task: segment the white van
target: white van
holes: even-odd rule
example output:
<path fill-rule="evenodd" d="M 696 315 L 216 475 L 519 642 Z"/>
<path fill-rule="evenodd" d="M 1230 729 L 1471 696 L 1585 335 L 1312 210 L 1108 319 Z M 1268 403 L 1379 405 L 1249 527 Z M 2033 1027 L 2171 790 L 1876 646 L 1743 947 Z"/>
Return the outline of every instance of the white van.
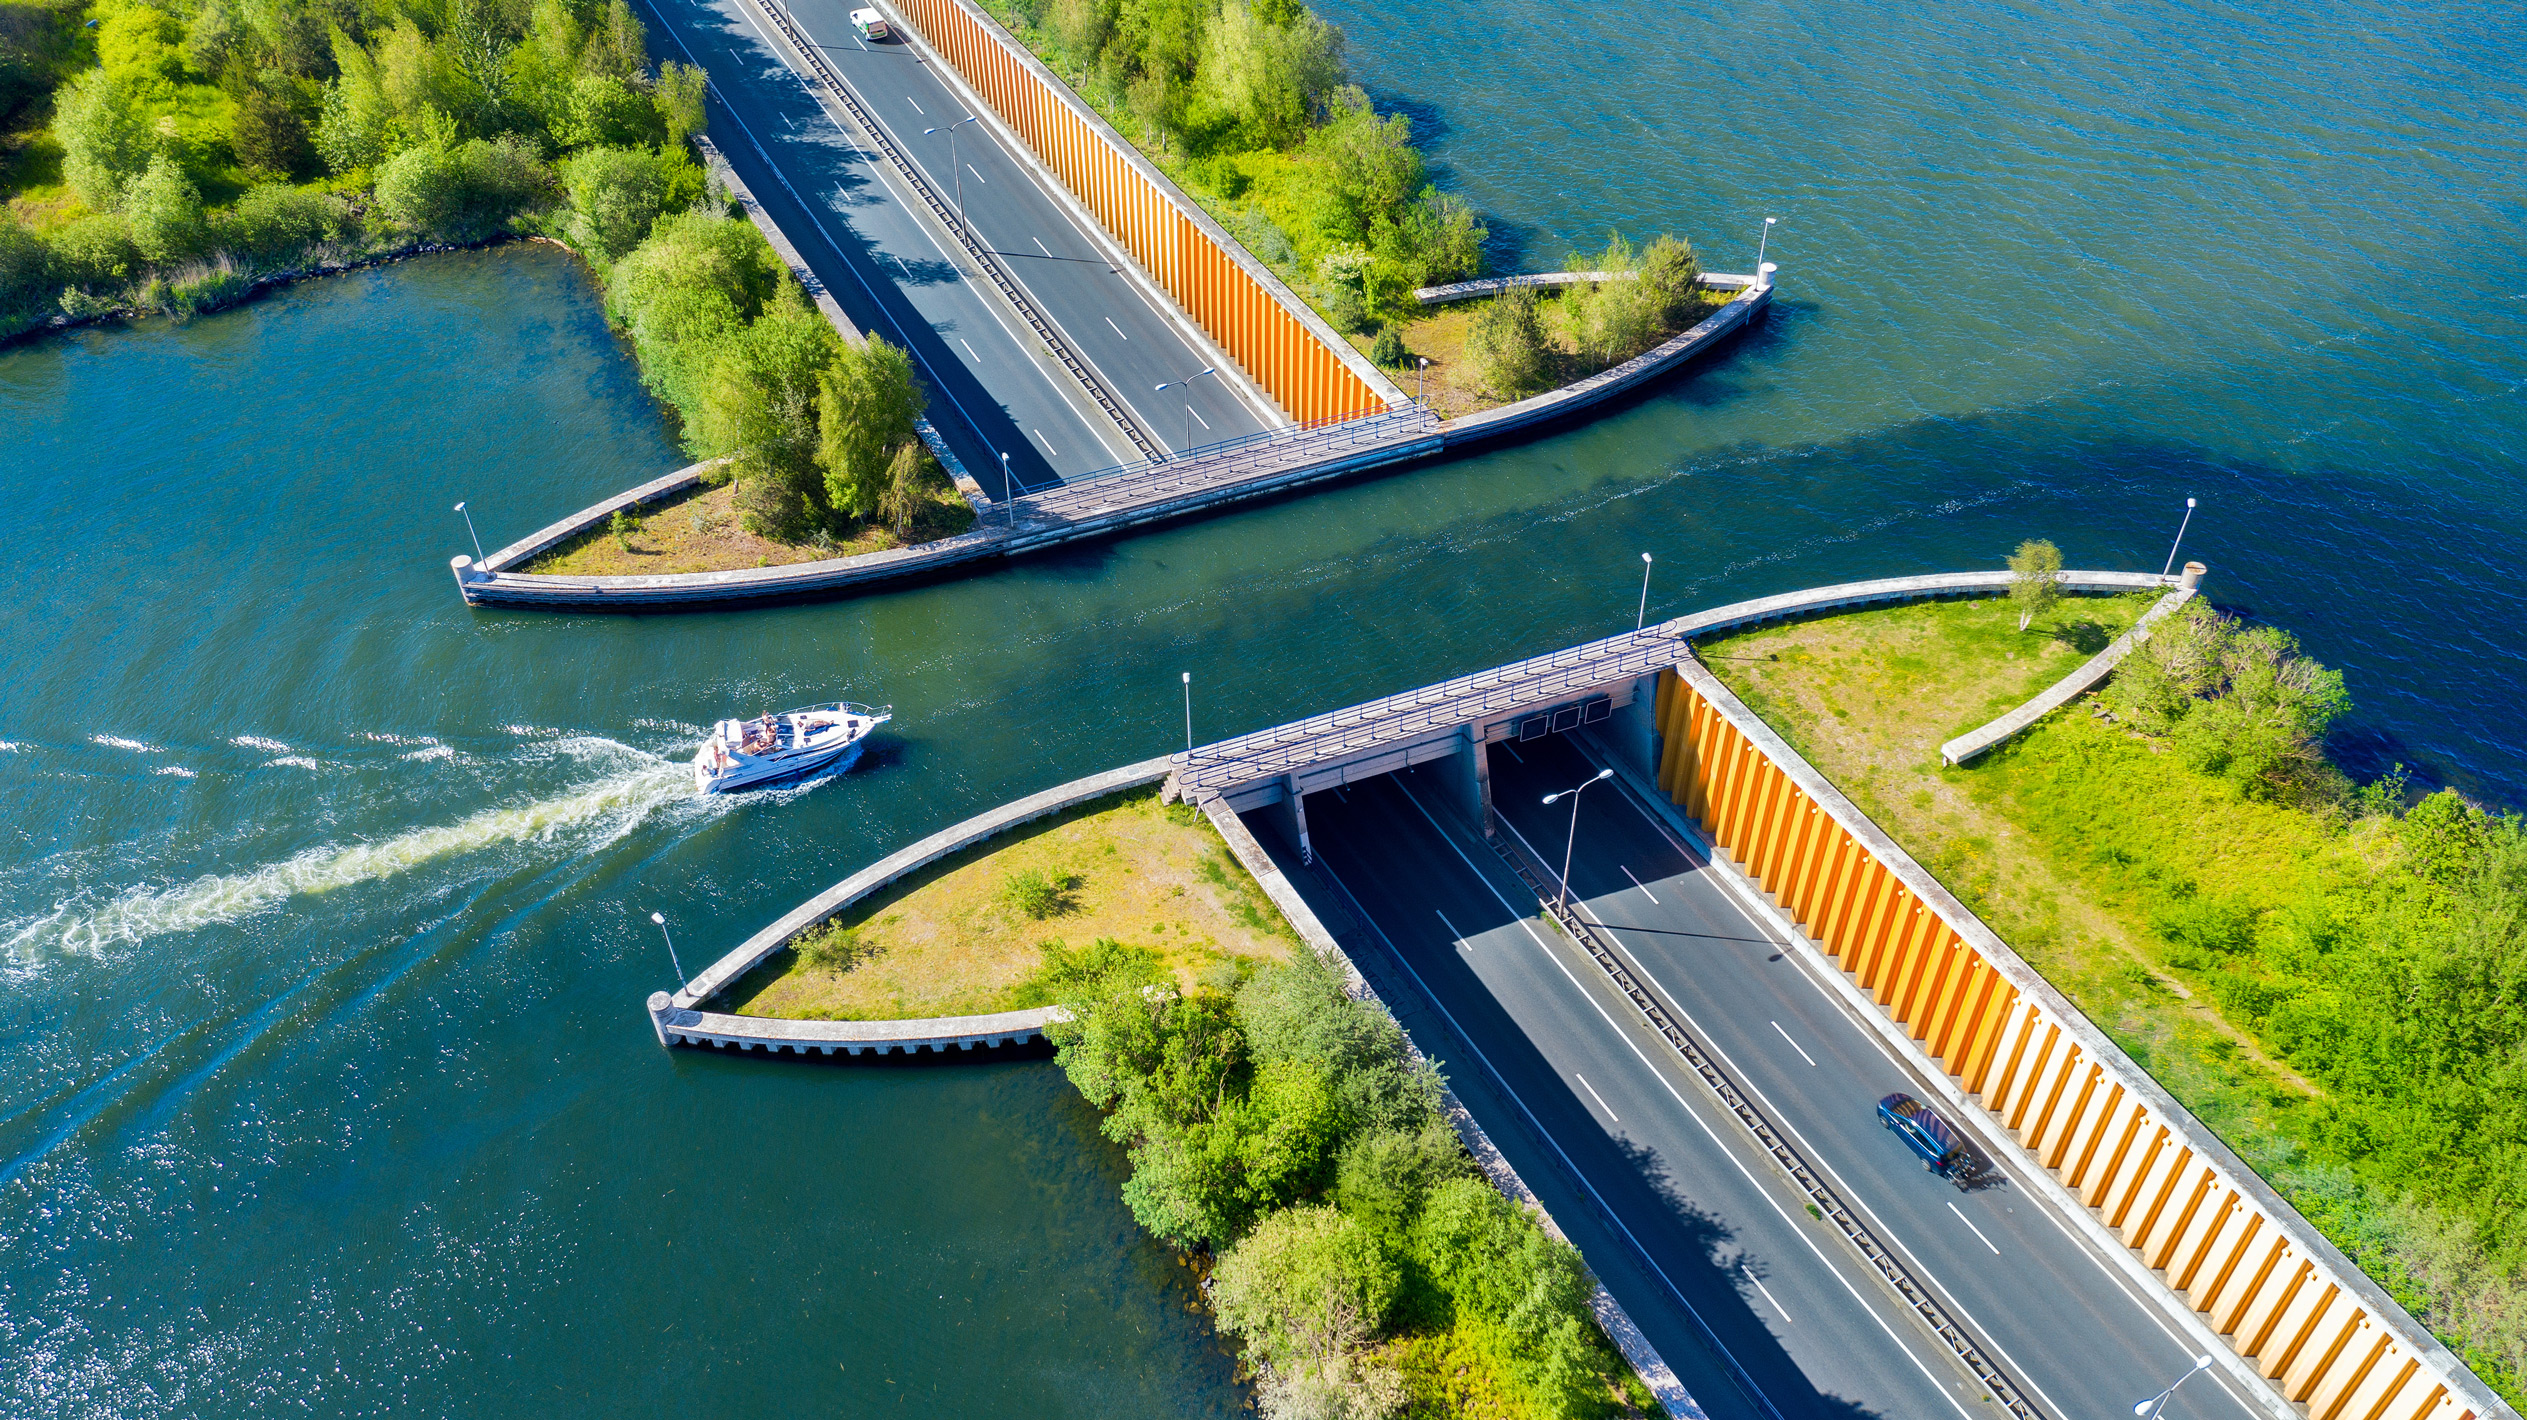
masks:
<path fill-rule="evenodd" d="M 891 35 L 887 21 L 877 10 L 869 8 L 851 11 L 850 20 L 857 34 L 864 39 L 882 41 L 890 39 Z"/>

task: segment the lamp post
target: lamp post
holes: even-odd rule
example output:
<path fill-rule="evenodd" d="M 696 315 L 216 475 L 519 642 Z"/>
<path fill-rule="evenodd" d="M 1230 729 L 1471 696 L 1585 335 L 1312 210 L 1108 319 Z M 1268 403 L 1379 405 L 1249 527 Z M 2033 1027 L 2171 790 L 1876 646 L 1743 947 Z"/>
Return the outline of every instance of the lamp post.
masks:
<path fill-rule="evenodd" d="M 1417 402 L 1426 407 L 1426 381 L 1427 371 L 1430 361 L 1427 356 L 1417 357 L 1418 365 Z"/>
<path fill-rule="evenodd" d="M 667 928 L 665 919 L 662 913 L 652 912 L 649 919 L 659 927 L 665 940 L 681 986 L 689 990 L 689 983 L 683 973 L 672 942 L 672 937 Z"/>
<path fill-rule="evenodd" d="M 1014 483 L 1010 465 L 1010 455 L 1004 451 L 998 454 L 1004 473 L 1004 504 L 1007 511 L 1007 525 L 1014 534 Z"/>
<path fill-rule="evenodd" d="M 2197 1357 L 2193 1366 L 2157 1395 L 2134 1405 L 2133 1413 L 2142 1420 L 2149 1420 L 2164 1413 L 2164 1406 L 2176 1389 L 2192 1376 L 2213 1365 L 2213 1357 L 2204 1354 Z"/>
<path fill-rule="evenodd" d="M 970 237 L 963 210 L 961 191 L 961 170 L 957 165 L 954 131 L 965 124 L 979 121 L 979 116 L 969 116 L 942 127 L 933 127 L 923 130 L 925 136 L 945 131 L 949 138 L 952 175 L 955 185 L 958 220 L 960 228 L 965 230 Z"/>
<path fill-rule="evenodd" d="M 1639 609 L 1636 613 L 1636 631 L 1645 626 L 1646 596 L 1651 576 L 1652 554 L 1645 551 L 1641 554 L 1644 570 Z"/>
<path fill-rule="evenodd" d="M 2186 501 L 2186 511 L 2175 541 L 2171 546 L 2171 550 L 2162 574 L 2163 578 L 2171 572 L 2177 551 L 2181 546 L 2182 538 L 2189 527 L 2191 513 L 2195 509 L 2197 500 L 2189 496 Z"/>
<path fill-rule="evenodd" d="M 1182 672 L 1187 749 L 1189 755 L 1194 747 L 1190 700 L 1190 672 Z"/>
<path fill-rule="evenodd" d="M 1764 223 L 1759 240 L 1759 248 L 1757 266 L 1759 274 L 1768 243 L 1769 229 L 1777 222 L 1778 218 L 1769 216 L 1764 219 Z"/>
<path fill-rule="evenodd" d="M 1612 776 L 1613 771 L 1609 766 L 1574 788 L 1545 796 L 1541 802 L 1548 806 L 1565 797 L 1572 799 L 1571 824 L 1566 840 L 1566 854 L 1561 876 L 1557 907 L 1566 910 L 1568 898 L 1568 877 L 1575 845 L 1576 820 L 1579 794 L 1587 788 Z"/>
<path fill-rule="evenodd" d="M 453 508 L 463 516 L 476 549 L 476 564 L 480 564 L 485 560 L 479 540 L 479 536 L 471 522 L 466 503 L 461 501 Z"/>
<path fill-rule="evenodd" d="M 1193 380 L 1216 373 L 1216 367 L 1207 367 L 1191 375 L 1156 385 L 1154 392 L 1162 392 L 1172 387 L 1179 388 L 1190 384 Z M 1188 453 L 1192 445 L 1191 431 L 1194 417 L 1189 401 L 1186 405 L 1186 433 L 1185 446 Z"/>

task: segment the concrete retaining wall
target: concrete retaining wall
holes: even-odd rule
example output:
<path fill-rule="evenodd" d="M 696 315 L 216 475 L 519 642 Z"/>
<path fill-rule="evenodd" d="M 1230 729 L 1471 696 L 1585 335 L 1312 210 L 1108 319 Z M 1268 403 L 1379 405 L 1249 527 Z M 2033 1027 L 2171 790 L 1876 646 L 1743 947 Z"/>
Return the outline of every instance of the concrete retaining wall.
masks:
<path fill-rule="evenodd" d="M 1576 383 L 1508 405 L 1449 421 L 1442 427 L 1450 448 L 1525 432 L 1584 411 L 1677 369 L 1750 324 L 1772 301 L 1774 264 L 1767 263 L 1758 277 L 1727 304 L 1695 326 L 1638 357 Z"/>
<path fill-rule="evenodd" d="M 2179 1299 L 2171 1311 L 2220 1346 L 2230 1373 L 2268 1399 L 2275 1419 L 2447 1420 L 2509 1413 L 2462 1365 L 2084 1016 L 1703 667 L 1689 658 L 1661 678 L 1657 714 L 1663 741 L 1658 784 L 1779 910 L 1869 1007 L 1894 1046 L 1919 1052 L 1957 1120 L 1998 1147 L 2029 1159 L 2058 1190 L 2048 1202 L 2127 1262 L 2137 1284 Z"/>
<path fill-rule="evenodd" d="M 1417 288 L 1413 293 L 1418 303 L 1425 305 L 1442 304 L 1495 294 L 1504 289 L 1604 282 L 1633 274 L 1601 271 L 1575 271 L 1539 273 L 1479 279 L 1432 287 Z M 1755 276 L 1713 273 L 1704 273 L 1698 279 L 1698 285 L 1712 289 L 1738 290 L 1758 283 Z"/>

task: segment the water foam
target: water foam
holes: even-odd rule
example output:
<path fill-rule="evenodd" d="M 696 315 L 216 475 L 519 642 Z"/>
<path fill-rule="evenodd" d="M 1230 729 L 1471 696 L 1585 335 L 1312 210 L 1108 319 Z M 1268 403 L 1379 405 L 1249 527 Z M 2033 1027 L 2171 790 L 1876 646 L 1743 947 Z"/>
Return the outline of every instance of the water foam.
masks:
<path fill-rule="evenodd" d="M 694 797 L 687 766 L 606 741 L 601 748 L 636 760 L 635 766 L 545 800 L 480 812 L 452 824 L 417 829 L 373 842 L 321 846 L 242 873 L 206 875 L 176 888 L 128 888 L 95 911 L 82 915 L 65 908 L 31 921 L 20 921 L 0 948 L 12 957 L 42 946 L 80 953 L 236 921 L 298 897 L 395 877 L 438 861 L 505 844 L 549 840 L 575 829 L 596 828 L 595 848 L 617 840 L 662 806 Z"/>
<path fill-rule="evenodd" d="M 90 735 L 91 742 L 101 746 L 123 749 L 143 753 L 159 753 L 158 747 L 141 741 L 110 735 Z"/>
<path fill-rule="evenodd" d="M 231 738 L 230 743 L 239 747 L 259 750 L 274 754 L 286 754 L 291 752 L 292 746 L 275 739 L 251 735 L 240 735 Z"/>

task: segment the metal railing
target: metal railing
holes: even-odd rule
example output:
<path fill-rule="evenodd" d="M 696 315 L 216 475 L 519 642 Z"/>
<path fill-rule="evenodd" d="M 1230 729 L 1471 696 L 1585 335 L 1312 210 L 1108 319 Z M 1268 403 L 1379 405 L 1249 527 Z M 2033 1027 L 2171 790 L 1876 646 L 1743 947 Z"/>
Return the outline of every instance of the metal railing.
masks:
<path fill-rule="evenodd" d="M 1500 833 L 1486 839 L 1572 939 L 1740 1122 L 1821 1217 L 1835 1226 L 1916 1315 L 1985 1386 L 2006 1413 L 2024 1420 L 2044 1420 L 2044 1416 L 2007 1372 L 1990 1359 L 1981 1345 L 1840 1196 L 1667 1009 L 1622 960 L 1603 934 L 1564 902 L 1552 886 L 1560 881 L 1550 867 L 1534 861 Z"/>
<path fill-rule="evenodd" d="M 1096 479 L 1039 489 L 1017 500 L 1026 511 L 1058 518 L 1120 511 L 1252 481 L 1260 477 L 1336 463 L 1341 455 L 1370 447 L 1402 448 L 1436 439 L 1439 420 L 1416 407 L 1306 430 L 1274 430 L 1201 458 L 1157 461 L 1116 470 Z"/>
<path fill-rule="evenodd" d="M 811 78 L 825 86 L 853 118 L 1006 300 L 1028 324 L 1047 349 L 1135 445 L 1153 460 L 1165 457 L 1165 451 L 1138 423 L 1021 287 L 897 145 L 888 129 L 879 123 L 778 0 L 756 0 L 808 67 Z"/>
<path fill-rule="evenodd" d="M 1275 427 L 1211 442 L 1133 462 L 1108 466 L 1035 484 L 1018 483 L 1018 492 L 1028 494 L 1139 474 L 1196 461 L 1211 460 L 1246 451 L 1303 444 L 1322 438 L 1322 448 L 1346 447 L 1393 437 L 1400 428 L 1423 433 L 1440 422 L 1424 405 L 1402 404 Z"/>

